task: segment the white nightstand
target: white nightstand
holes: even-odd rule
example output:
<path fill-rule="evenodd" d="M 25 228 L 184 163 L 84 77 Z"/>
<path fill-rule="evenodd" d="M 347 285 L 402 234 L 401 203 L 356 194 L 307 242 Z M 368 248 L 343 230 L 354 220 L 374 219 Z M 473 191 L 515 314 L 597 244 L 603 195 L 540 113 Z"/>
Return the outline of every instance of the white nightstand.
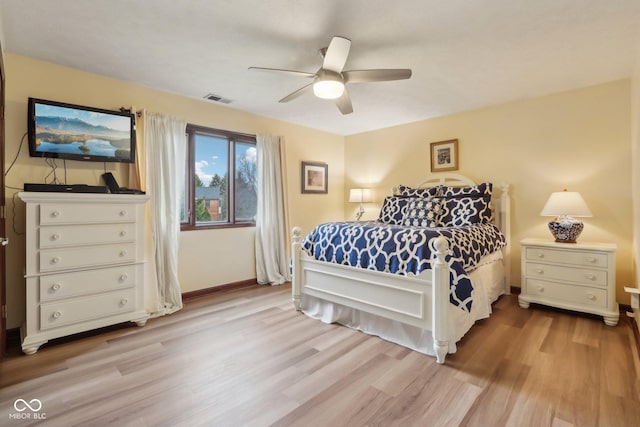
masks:
<path fill-rule="evenodd" d="M 521 262 L 521 293 L 519 297 L 519 303 L 522 308 L 528 308 L 531 302 L 555 307 L 603 316 L 605 324 L 615 327 L 619 318 L 619 310 L 616 301 L 615 257 L 616 245 L 601 243 L 558 243 L 543 239 L 525 239 L 520 242 L 522 247 Z"/>

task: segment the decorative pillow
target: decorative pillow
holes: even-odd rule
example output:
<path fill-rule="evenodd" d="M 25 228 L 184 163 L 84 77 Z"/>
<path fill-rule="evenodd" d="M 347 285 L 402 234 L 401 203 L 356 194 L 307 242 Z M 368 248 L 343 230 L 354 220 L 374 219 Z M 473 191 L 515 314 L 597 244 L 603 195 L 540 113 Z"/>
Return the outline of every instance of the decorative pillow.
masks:
<path fill-rule="evenodd" d="M 442 206 L 441 223 L 443 227 L 455 227 L 466 226 L 474 224 L 487 223 L 492 222 L 493 218 L 490 201 L 484 197 L 457 197 L 444 199 Z"/>
<path fill-rule="evenodd" d="M 434 187 L 426 188 L 414 188 L 401 185 L 398 188 L 398 196 L 411 197 L 422 198 L 435 197 L 440 195 L 440 190 L 442 186 L 439 185 Z"/>
<path fill-rule="evenodd" d="M 490 201 L 492 196 L 492 183 L 486 182 L 474 186 L 464 187 L 456 187 L 442 186 L 442 196 L 447 198 L 468 197 L 480 197 L 484 198 L 488 201 Z"/>
<path fill-rule="evenodd" d="M 378 220 L 383 223 L 395 225 L 401 225 L 410 199 L 405 197 L 393 196 L 387 196 L 384 201 Z"/>
<path fill-rule="evenodd" d="M 408 226 L 427 227 L 431 228 L 436 227 L 440 227 L 441 221 L 442 205 L 443 199 L 431 197 L 433 198 L 411 198 L 409 201 L 402 225 Z"/>

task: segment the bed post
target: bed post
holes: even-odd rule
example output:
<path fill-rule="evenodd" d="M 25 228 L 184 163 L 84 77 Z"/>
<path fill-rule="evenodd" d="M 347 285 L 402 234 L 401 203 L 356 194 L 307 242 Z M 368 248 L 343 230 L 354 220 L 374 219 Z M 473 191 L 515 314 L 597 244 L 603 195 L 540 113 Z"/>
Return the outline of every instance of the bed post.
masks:
<path fill-rule="evenodd" d="M 296 226 L 292 230 L 292 299 L 294 306 L 297 311 L 301 311 L 301 279 L 300 275 L 301 273 L 300 268 L 301 246 L 301 228 Z"/>
<path fill-rule="evenodd" d="M 450 295 L 450 278 L 449 265 L 445 258 L 449 249 L 449 244 L 445 237 L 441 236 L 430 240 L 431 252 L 436 254 L 436 259 L 432 267 L 433 300 L 432 305 L 433 316 L 432 320 L 433 324 L 433 345 L 438 364 L 443 364 L 449 349 L 448 330 L 448 311 Z"/>
<path fill-rule="evenodd" d="M 507 245 L 502 249 L 503 259 L 503 263 L 505 271 L 505 281 L 504 285 L 505 289 L 505 294 L 507 295 L 511 294 L 511 264 L 510 260 L 511 244 L 510 221 L 510 207 L 509 188 L 509 184 L 503 183 L 501 184 L 500 211 L 501 211 L 499 228 L 505 236 Z"/>

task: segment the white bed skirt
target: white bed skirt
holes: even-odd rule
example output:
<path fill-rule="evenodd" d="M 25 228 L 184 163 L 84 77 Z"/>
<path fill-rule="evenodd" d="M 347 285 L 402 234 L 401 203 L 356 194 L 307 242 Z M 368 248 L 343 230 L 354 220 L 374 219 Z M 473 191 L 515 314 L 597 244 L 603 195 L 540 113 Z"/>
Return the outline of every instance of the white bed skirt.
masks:
<path fill-rule="evenodd" d="M 426 330 L 368 313 L 339 304 L 329 302 L 307 295 L 302 296 L 302 310 L 308 316 L 326 323 L 338 323 L 343 325 L 403 346 L 422 353 L 435 356 L 432 334 L 430 330 Z M 477 320 L 489 317 L 492 311 L 491 305 L 500 295 L 504 294 L 504 269 L 502 261 L 502 253 L 499 251 L 484 258 L 476 269 L 468 274 L 474 286 L 472 308 L 470 313 L 452 305 L 448 311 L 449 315 L 449 353 L 456 353 L 456 344 L 468 331 Z"/>

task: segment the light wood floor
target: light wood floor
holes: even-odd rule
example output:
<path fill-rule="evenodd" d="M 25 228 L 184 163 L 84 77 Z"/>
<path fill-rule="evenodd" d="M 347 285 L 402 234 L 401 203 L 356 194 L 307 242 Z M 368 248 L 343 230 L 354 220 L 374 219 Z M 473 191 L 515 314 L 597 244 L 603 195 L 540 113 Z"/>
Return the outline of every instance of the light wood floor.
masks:
<path fill-rule="evenodd" d="M 456 426 L 640 426 L 640 366 L 628 321 L 624 318 L 617 327 L 607 327 L 600 319 L 537 307 L 527 310 L 519 309 L 515 296 L 502 297 L 494 306 L 493 316 L 476 324 L 443 366 L 435 364 L 435 359 L 340 326 L 323 324 L 294 311 L 289 300 L 289 286 L 256 288 L 200 298 L 187 303 L 185 310 L 168 317 L 152 320 L 143 328 L 127 327 L 44 347 L 34 356 L 12 355 L 0 365 L 0 426 L 32 425 L 35 421 L 10 419 L 16 399 L 40 399 L 46 426 L 103 425 L 128 426 L 341 426 Z"/>

